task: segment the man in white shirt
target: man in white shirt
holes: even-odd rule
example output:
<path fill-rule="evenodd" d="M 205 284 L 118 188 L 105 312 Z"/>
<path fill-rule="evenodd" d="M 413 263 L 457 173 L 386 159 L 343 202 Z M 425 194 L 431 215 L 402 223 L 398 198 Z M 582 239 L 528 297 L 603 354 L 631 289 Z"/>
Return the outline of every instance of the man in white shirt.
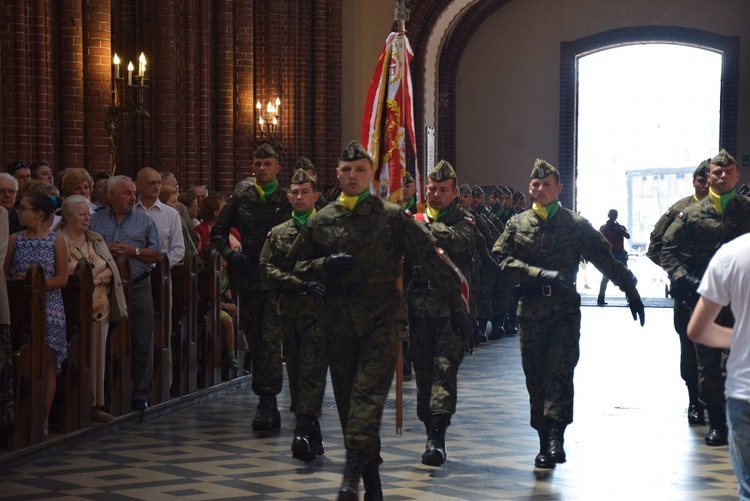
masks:
<path fill-rule="evenodd" d="M 161 202 L 158 197 L 161 189 L 161 177 L 159 172 L 154 169 L 147 167 L 140 170 L 137 175 L 136 183 L 139 199 L 133 210 L 145 213 L 153 219 L 158 228 L 162 252 L 168 256 L 170 269 L 184 258 L 185 247 L 179 215 L 176 210 Z"/>
<path fill-rule="evenodd" d="M 729 438 L 730 454 L 734 470 L 738 480 L 740 500 L 750 500 L 750 311 L 747 307 L 750 301 L 750 234 L 745 234 L 721 246 L 711 260 L 697 291 L 701 296 L 692 315 L 688 328 L 688 336 L 692 341 L 713 347 L 730 349 L 726 367 L 727 376 L 725 385 L 726 411 L 729 428 Z M 722 327 L 714 322 L 721 309 L 729 305 L 735 319 L 734 328 Z"/>

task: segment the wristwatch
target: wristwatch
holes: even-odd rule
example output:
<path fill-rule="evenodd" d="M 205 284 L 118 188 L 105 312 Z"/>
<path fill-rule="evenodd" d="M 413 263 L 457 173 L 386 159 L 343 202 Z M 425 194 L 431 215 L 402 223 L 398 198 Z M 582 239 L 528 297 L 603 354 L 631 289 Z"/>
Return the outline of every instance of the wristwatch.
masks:
<path fill-rule="evenodd" d="M 135 256 L 140 256 L 140 249 L 136 247 L 135 250 Z"/>

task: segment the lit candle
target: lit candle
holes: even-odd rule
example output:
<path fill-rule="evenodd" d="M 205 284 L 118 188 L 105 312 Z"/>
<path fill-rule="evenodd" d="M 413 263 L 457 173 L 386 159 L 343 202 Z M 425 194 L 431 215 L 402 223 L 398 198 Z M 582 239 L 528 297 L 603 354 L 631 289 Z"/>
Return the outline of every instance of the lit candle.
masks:
<path fill-rule="evenodd" d="M 274 114 L 274 110 L 275 112 L 273 105 L 271 101 L 269 101 L 266 107 L 266 110 L 269 116 L 269 117 Z"/>
<path fill-rule="evenodd" d="M 261 116 L 258 121 L 259 123 L 260 129 L 263 130 L 264 123 L 265 123 L 263 118 Z"/>
<path fill-rule="evenodd" d="M 281 102 L 278 96 L 275 101 L 275 106 L 277 116 L 279 113 L 280 115 L 280 106 Z"/>
<path fill-rule="evenodd" d="M 145 77 L 146 65 L 147 64 L 145 54 L 144 55 L 143 51 L 139 57 L 139 76 L 141 77 Z"/>
<path fill-rule="evenodd" d="M 120 78 L 120 60 L 117 54 L 115 53 L 113 57 L 113 64 L 115 67 L 115 77 L 116 79 Z"/>
<path fill-rule="evenodd" d="M 128 65 L 128 85 L 131 86 L 132 86 L 132 77 L 134 69 L 134 66 L 131 60 Z"/>

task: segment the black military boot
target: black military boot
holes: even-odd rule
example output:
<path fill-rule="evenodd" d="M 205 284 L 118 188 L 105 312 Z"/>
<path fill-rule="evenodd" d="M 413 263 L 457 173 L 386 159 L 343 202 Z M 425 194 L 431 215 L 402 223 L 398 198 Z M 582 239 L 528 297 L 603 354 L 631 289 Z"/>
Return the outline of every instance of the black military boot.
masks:
<path fill-rule="evenodd" d="M 358 488 L 364 465 L 366 461 L 365 455 L 362 451 L 354 450 L 347 450 L 346 457 L 346 461 L 342 486 L 339 492 L 338 501 L 358 501 Z"/>
<path fill-rule="evenodd" d="M 518 334 L 516 318 L 516 315 L 513 311 L 506 316 L 504 325 L 505 335 L 508 336 L 512 336 Z"/>
<path fill-rule="evenodd" d="M 711 405 L 706 407 L 709 417 L 709 430 L 704 439 L 707 446 L 723 446 L 728 444 L 728 432 L 726 422 L 726 415 L 722 406 L 718 405 Z"/>
<path fill-rule="evenodd" d="M 547 459 L 553 463 L 566 463 L 566 455 L 563 447 L 564 441 L 564 433 L 566 425 L 558 421 L 554 421 L 549 432 L 549 438 L 547 454 Z"/>
<path fill-rule="evenodd" d="M 697 386 L 688 384 L 689 400 L 689 405 L 687 413 L 687 417 L 690 425 L 706 425 L 704 407 L 700 402 L 697 395 Z"/>
<path fill-rule="evenodd" d="M 319 423 L 313 417 L 306 415 L 300 415 L 297 420 L 292 447 L 293 458 L 305 461 L 315 460 L 319 454 L 320 455 L 324 453 L 320 431 Z"/>
<path fill-rule="evenodd" d="M 503 327 L 504 317 L 497 317 L 492 319 L 492 330 L 488 338 L 494 340 L 502 338 L 505 334 L 505 331 Z"/>
<path fill-rule="evenodd" d="M 426 445 L 426 449 L 422 457 L 422 464 L 433 466 L 440 466 L 445 462 L 446 458 L 445 436 L 446 430 L 450 423 L 450 414 L 433 414 L 429 422 L 428 435 L 428 440 Z"/>
<path fill-rule="evenodd" d="M 252 429 L 255 431 L 266 431 L 280 428 L 280 413 L 277 406 L 276 396 L 270 395 L 261 395 L 259 398 L 259 403 L 257 407 L 256 414 L 252 423 Z"/>
<path fill-rule="evenodd" d="M 555 467 L 555 462 L 551 461 L 548 456 L 549 440 L 549 433 L 545 432 L 539 431 L 540 449 L 539 453 L 535 458 L 535 465 L 537 468 L 550 469 Z"/>
<path fill-rule="evenodd" d="M 379 474 L 379 467 L 376 463 L 369 461 L 363 466 L 362 473 L 362 478 L 365 489 L 364 501 L 382 501 L 383 499 L 382 486 Z"/>

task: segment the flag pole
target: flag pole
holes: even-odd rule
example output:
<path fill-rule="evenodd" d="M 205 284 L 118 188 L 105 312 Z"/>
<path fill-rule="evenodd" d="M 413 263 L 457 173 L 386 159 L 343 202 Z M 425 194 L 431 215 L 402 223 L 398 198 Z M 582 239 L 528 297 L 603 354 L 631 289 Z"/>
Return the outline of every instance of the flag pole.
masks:
<path fill-rule="evenodd" d="M 396 372 L 396 432 L 397 436 L 402 436 L 403 430 L 403 349 L 404 344 L 402 339 L 399 343 Z M 408 13 L 405 6 L 405 0 L 396 0 L 397 7 L 394 11 L 394 19 L 397 24 L 397 30 L 400 34 L 405 35 L 406 27 L 406 22 L 408 18 Z M 400 51 L 402 58 L 404 64 L 408 64 L 407 62 L 405 41 L 402 35 L 401 40 L 402 47 Z M 403 272 L 397 283 L 403 294 Z M 406 72 L 403 72 L 402 84 L 403 86 L 406 79 Z M 401 106 L 402 114 L 405 107 L 403 102 Z M 403 91 L 400 96 L 406 96 Z M 402 272 L 403 270 L 403 258 L 402 260 Z"/>

